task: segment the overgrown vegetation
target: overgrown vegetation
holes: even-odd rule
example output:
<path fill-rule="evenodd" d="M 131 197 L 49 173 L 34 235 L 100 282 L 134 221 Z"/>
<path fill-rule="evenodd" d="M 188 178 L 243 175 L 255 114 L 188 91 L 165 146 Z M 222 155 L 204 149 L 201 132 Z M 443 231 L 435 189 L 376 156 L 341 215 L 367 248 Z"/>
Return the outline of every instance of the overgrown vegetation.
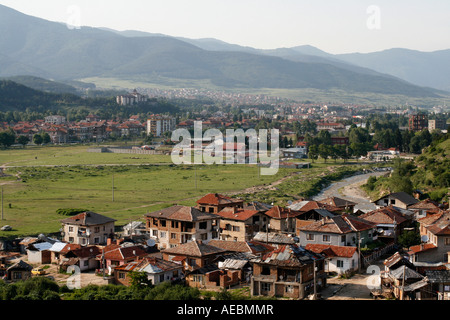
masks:
<path fill-rule="evenodd" d="M 399 159 L 394 160 L 394 171 L 390 177 L 378 177 L 380 178 L 371 177 L 363 187 L 366 192 L 374 199 L 391 192 L 396 192 L 403 191 L 411 194 L 415 190 L 421 190 L 424 194 L 424 198 L 429 198 L 436 201 L 448 200 L 448 189 L 450 186 L 450 137 L 448 133 L 438 137 L 431 142 L 430 146 L 424 149 L 423 153 L 412 161 Z"/>

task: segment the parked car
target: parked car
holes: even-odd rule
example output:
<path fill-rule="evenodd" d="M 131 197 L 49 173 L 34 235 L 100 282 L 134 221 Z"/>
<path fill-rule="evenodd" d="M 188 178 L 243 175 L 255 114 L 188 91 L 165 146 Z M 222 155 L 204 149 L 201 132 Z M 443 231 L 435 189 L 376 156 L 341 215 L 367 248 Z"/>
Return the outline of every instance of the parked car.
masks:
<path fill-rule="evenodd" d="M 42 267 L 35 267 L 37 268 L 33 268 L 31 272 L 34 275 L 42 275 L 46 274 L 46 272 L 44 268 Z"/>
<path fill-rule="evenodd" d="M 0 229 L 2 231 L 11 231 L 12 229 L 12 227 L 8 225 L 6 225 L 4 226 Z"/>

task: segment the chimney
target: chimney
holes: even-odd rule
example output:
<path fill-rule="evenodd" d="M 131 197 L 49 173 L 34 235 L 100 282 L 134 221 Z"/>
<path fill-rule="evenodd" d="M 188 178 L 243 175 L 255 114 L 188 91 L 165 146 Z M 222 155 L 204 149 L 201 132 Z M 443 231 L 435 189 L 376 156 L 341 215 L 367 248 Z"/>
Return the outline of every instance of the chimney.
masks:
<path fill-rule="evenodd" d="M 112 243 L 112 239 L 111 238 L 107 238 L 107 245 L 111 245 Z"/>

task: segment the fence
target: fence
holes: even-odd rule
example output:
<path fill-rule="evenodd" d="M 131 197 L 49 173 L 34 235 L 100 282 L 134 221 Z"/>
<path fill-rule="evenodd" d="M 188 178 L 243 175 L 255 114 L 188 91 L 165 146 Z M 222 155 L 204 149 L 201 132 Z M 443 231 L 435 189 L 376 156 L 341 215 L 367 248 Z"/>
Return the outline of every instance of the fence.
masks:
<path fill-rule="evenodd" d="M 370 265 L 371 262 L 377 260 L 383 255 L 394 249 L 395 245 L 396 246 L 394 242 L 393 242 L 380 249 L 376 250 L 375 250 L 370 254 L 366 256 L 363 256 L 363 265 L 365 266 Z"/>
<path fill-rule="evenodd" d="M 160 155 L 167 154 L 167 152 L 154 150 L 135 149 L 129 148 L 117 148 L 102 147 L 98 148 L 91 148 L 87 150 L 88 152 L 97 153 L 111 153 L 132 154 L 137 154 L 156 155 Z"/>

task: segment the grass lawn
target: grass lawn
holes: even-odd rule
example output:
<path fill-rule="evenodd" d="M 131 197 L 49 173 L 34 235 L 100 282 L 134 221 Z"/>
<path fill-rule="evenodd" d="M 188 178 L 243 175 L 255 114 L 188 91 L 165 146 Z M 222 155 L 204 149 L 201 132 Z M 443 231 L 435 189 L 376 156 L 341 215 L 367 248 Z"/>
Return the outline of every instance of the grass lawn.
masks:
<path fill-rule="evenodd" d="M 0 232 L 0 236 L 16 235 L 14 236 L 57 232 L 60 227 L 60 220 L 66 218 L 55 213 L 58 208 L 80 208 L 93 211 L 117 219 L 116 225 L 122 225 L 132 220 L 140 219 L 145 213 L 175 204 L 194 205 L 196 200 L 207 193 L 221 193 L 238 190 L 275 181 L 290 173 L 293 169 L 281 169 L 275 176 L 266 176 L 258 175 L 258 167 L 247 165 L 215 165 L 177 166 L 173 165 L 107 166 L 76 166 L 40 167 L 21 167 L 9 169 L 5 172 L 12 175 L 19 174 L 23 182 L 12 181 L 10 177 L 0 178 L 0 183 L 4 183 L 4 219 L 0 225 L 11 225 L 14 231 Z"/>
<path fill-rule="evenodd" d="M 32 166 L 55 165 L 86 165 L 109 164 L 137 164 L 172 163 L 170 156 L 164 155 L 125 154 L 99 153 L 95 153 L 87 152 L 87 149 L 92 148 L 97 146 L 77 145 L 70 145 L 68 146 L 42 146 L 38 147 L 32 146 L 28 146 L 23 149 L 14 149 L 0 150 L 0 165 L 15 166 Z"/>

